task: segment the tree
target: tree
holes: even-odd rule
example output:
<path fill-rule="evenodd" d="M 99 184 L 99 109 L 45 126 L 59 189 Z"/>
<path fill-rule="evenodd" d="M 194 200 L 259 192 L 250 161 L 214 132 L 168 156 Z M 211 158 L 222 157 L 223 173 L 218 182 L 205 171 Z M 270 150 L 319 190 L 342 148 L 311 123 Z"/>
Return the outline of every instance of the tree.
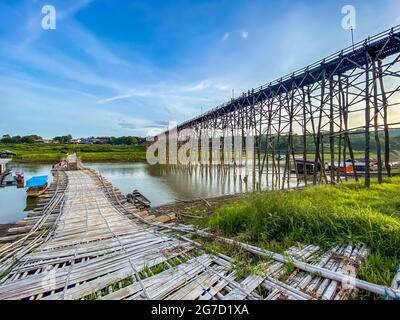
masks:
<path fill-rule="evenodd" d="M 138 142 L 138 138 L 133 136 L 123 136 L 121 137 L 111 137 L 111 141 L 110 143 L 114 145 L 136 145 Z"/>
<path fill-rule="evenodd" d="M 43 140 L 41 136 L 35 135 L 26 135 L 28 136 L 23 136 L 20 140 L 21 143 L 35 143 L 39 141 L 41 141 Z"/>
<path fill-rule="evenodd" d="M 5 137 L 0 140 L 1 143 L 10 144 L 17 143 L 21 143 L 21 137 L 19 136 L 15 136 L 13 137 Z"/>
<path fill-rule="evenodd" d="M 66 144 L 70 143 L 71 139 L 72 141 L 72 136 L 73 135 L 69 134 L 65 136 L 58 136 L 53 138 L 54 141 L 58 141 L 61 144 Z"/>

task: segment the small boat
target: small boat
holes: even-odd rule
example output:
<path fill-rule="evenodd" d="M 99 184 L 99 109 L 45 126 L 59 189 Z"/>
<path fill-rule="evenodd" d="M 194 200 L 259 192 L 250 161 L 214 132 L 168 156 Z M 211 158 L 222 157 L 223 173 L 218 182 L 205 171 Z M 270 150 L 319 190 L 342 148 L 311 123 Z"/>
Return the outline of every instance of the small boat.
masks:
<path fill-rule="evenodd" d="M 313 172 L 320 172 L 322 167 L 320 162 L 318 161 L 317 161 L 315 170 L 314 168 L 315 164 L 315 160 L 310 159 L 296 158 L 295 159 L 295 163 L 297 171 L 300 174 L 304 174 L 311 175 L 315 173 Z"/>
<path fill-rule="evenodd" d="M 335 162 L 334 165 L 334 169 L 336 172 L 345 173 L 353 173 L 353 167 L 352 162 L 344 162 L 346 163 L 340 162 L 342 163 Z M 331 165 L 328 164 L 327 172 L 331 172 L 332 168 L 331 169 Z"/>
<path fill-rule="evenodd" d="M 366 166 L 365 160 L 363 159 L 354 159 L 354 166 L 356 171 L 359 172 L 365 172 Z M 373 169 L 374 163 L 374 162 L 372 159 L 370 162 L 370 168 Z M 352 159 L 348 159 L 347 161 L 346 159 L 346 163 L 352 163 L 351 160 Z M 353 171 L 354 170 L 350 171 L 353 172 Z"/>
<path fill-rule="evenodd" d="M 7 173 L 2 176 L 1 182 L 2 186 L 11 186 L 16 184 L 16 181 L 14 176 L 11 171 L 8 171 Z"/>
<path fill-rule="evenodd" d="M 12 156 L 16 156 L 16 152 L 15 154 L 14 152 L 7 150 L 0 152 L 0 158 L 7 158 L 11 156 L 12 158 Z"/>
<path fill-rule="evenodd" d="M 355 170 L 358 172 L 365 172 L 366 168 L 366 164 L 364 160 L 355 160 Z"/>
<path fill-rule="evenodd" d="M 133 192 L 132 193 L 127 195 L 127 198 L 128 202 L 132 203 L 141 207 L 147 208 L 151 206 L 151 202 L 137 190 L 133 190 Z"/>
<path fill-rule="evenodd" d="M 24 176 L 23 172 L 16 171 L 15 175 L 15 179 L 17 183 L 17 188 L 23 188 L 24 186 Z"/>
<path fill-rule="evenodd" d="M 24 176 L 23 172 L 17 171 L 15 173 L 15 178 L 18 184 L 19 183 L 20 183 L 24 181 Z"/>
<path fill-rule="evenodd" d="M 359 160 L 355 159 L 354 162 L 354 167 L 350 158 L 344 163 L 340 163 L 336 162 L 334 163 L 335 169 L 335 171 L 339 170 L 340 173 L 345 173 L 343 172 L 350 173 L 354 173 L 354 168 L 358 172 L 365 172 L 366 166 L 366 164 L 364 160 Z M 377 170 L 377 162 L 372 160 L 371 159 L 370 166 L 371 171 L 373 171 Z M 327 171 L 329 172 L 331 171 L 331 167 L 329 164 Z"/>
<path fill-rule="evenodd" d="M 26 192 L 28 197 L 38 197 L 44 193 L 47 189 L 48 187 L 47 176 L 37 176 L 33 177 L 26 181 L 25 188 L 27 188 Z"/>

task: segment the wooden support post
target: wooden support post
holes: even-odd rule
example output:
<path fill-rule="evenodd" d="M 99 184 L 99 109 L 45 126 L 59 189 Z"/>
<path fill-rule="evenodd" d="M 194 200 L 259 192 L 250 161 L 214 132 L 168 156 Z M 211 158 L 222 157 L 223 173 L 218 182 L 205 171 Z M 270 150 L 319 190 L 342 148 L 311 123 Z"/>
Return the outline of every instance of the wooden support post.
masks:
<path fill-rule="evenodd" d="M 303 108 L 303 124 L 302 122 L 303 130 L 303 171 L 304 183 L 306 187 L 307 185 L 307 168 L 306 164 L 307 158 L 307 128 L 306 109 L 306 98 L 304 88 L 302 88 Z M 297 166 L 296 162 L 294 166 Z"/>
<path fill-rule="evenodd" d="M 334 185 L 335 176 L 334 151 L 335 153 L 334 146 L 334 123 L 333 96 L 333 82 L 332 75 L 329 81 L 329 89 L 330 109 L 330 133 L 329 137 L 330 151 L 330 161 L 331 165 L 330 176 L 331 180 L 330 183 Z"/>
<path fill-rule="evenodd" d="M 370 80 L 369 79 L 369 56 L 367 50 L 366 53 L 366 61 L 365 68 L 366 68 L 365 75 L 365 100 L 366 104 L 365 109 L 365 187 L 370 187 L 370 131 L 370 103 L 369 84 Z"/>
<path fill-rule="evenodd" d="M 373 64 L 373 85 L 374 107 L 374 133 L 376 148 L 378 167 L 378 183 L 381 184 L 382 182 L 382 167 L 381 150 L 381 146 L 379 137 L 378 120 L 379 111 L 378 104 L 377 74 L 376 65 L 374 61 Z"/>
<path fill-rule="evenodd" d="M 325 183 L 327 183 L 327 179 L 325 171 L 325 157 L 324 140 L 324 135 L 321 133 L 320 132 L 321 138 L 320 137 L 321 145 L 321 166 L 319 182 L 320 184 L 322 181 L 322 177 L 323 175 L 325 179 Z"/>
<path fill-rule="evenodd" d="M 348 128 L 348 117 L 349 97 L 349 87 L 348 78 L 346 78 L 346 99 L 344 107 L 344 114 L 345 136 L 346 141 L 349 149 L 349 153 L 352 164 L 353 172 L 356 181 L 358 181 L 358 177 L 357 172 L 355 165 L 355 160 L 349 135 Z"/>
<path fill-rule="evenodd" d="M 281 175 L 281 170 L 280 161 L 281 157 L 280 140 L 281 129 L 282 119 L 282 98 L 280 94 L 279 96 L 279 106 L 278 127 L 277 140 L 278 154 L 278 158 L 277 162 L 278 170 L 277 176 L 278 176 L 277 183 L 278 187 L 280 185 Z"/>
<path fill-rule="evenodd" d="M 338 94 L 338 98 L 339 120 L 339 147 L 338 145 L 339 154 L 338 158 L 339 170 L 337 170 L 337 180 L 338 184 L 341 181 L 340 176 L 341 172 L 340 171 L 340 167 L 342 152 L 342 143 L 343 137 L 342 133 L 343 129 L 343 106 L 342 85 L 341 81 L 342 81 L 341 77 L 339 74 L 338 81 L 339 90 Z M 343 164 L 345 179 L 347 182 L 347 175 L 346 158 L 345 160 L 346 154 L 346 145 L 344 142 L 343 147 Z"/>
<path fill-rule="evenodd" d="M 316 185 L 317 181 L 317 171 L 318 161 L 320 161 L 321 170 L 323 170 L 324 163 L 322 163 L 321 158 L 320 152 L 321 138 L 321 131 L 322 117 L 324 104 L 325 88 L 325 68 L 322 72 L 321 87 L 321 99 L 319 112 L 319 116 L 318 129 L 316 139 L 316 146 L 314 162 L 314 167 L 313 184 Z"/>
<path fill-rule="evenodd" d="M 292 88 L 291 94 L 290 113 L 290 126 L 289 131 L 290 143 L 290 147 L 292 159 L 292 161 L 294 165 L 294 169 L 296 177 L 297 185 L 299 185 L 299 177 L 295 159 L 294 140 L 293 134 L 293 130 L 294 112 L 294 98 L 296 90 L 295 88 Z M 289 178 L 290 178 L 288 175 L 288 189 L 289 187 Z M 289 164 L 289 174 L 290 176 L 290 162 Z"/>
<path fill-rule="evenodd" d="M 391 177 L 390 155 L 389 134 L 388 124 L 387 119 L 387 108 L 388 104 L 385 90 L 384 86 L 383 77 L 382 66 L 382 62 L 379 58 L 378 63 L 378 70 L 380 86 L 382 97 L 383 107 L 384 117 L 383 115 L 384 127 L 384 136 L 385 152 L 384 150 L 385 155 L 384 156 L 385 166 L 387 173 L 387 177 Z"/>

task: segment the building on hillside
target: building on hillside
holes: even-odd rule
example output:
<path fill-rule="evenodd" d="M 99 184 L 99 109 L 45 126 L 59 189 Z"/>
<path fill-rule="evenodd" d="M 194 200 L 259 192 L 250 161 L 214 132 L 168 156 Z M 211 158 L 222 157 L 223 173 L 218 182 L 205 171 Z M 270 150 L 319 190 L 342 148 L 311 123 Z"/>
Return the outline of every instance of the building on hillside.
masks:
<path fill-rule="evenodd" d="M 70 143 L 73 144 L 81 144 L 82 140 L 81 138 L 76 138 L 78 139 L 71 139 Z"/>
<path fill-rule="evenodd" d="M 96 138 L 94 143 L 101 144 L 107 144 L 111 143 L 111 137 L 98 137 Z"/>
<path fill-rule="evenodd" d="M 91 144 L 95 143 L 95 138 L 93 137 L 90 137 L 86 138 L 82 138 L 81 140 L 81 144 Z"/>

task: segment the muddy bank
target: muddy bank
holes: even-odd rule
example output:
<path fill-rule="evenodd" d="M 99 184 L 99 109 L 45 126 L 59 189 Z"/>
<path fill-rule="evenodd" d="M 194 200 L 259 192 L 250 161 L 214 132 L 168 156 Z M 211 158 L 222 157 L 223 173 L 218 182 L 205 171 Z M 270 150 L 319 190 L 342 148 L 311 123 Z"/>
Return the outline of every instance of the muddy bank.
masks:
<path fill-rule="evenodd" d="M 162 206 L 151 207 L 149 210 L 153 215 L 158 216 L 165 214 L 175 214 L 179 220 L 197 219 L 201 216 L 207 215 L 213 213 L 216 209 L 224 204 L 243 198 L 246 194 L 235 194 L 231 195 L 226 195 L 217 197 L 194 199 L 196 200 L 181 201 L 169 204 L 161 205 Z M 195 213 L 201 211 L 201 215 Z"/>

